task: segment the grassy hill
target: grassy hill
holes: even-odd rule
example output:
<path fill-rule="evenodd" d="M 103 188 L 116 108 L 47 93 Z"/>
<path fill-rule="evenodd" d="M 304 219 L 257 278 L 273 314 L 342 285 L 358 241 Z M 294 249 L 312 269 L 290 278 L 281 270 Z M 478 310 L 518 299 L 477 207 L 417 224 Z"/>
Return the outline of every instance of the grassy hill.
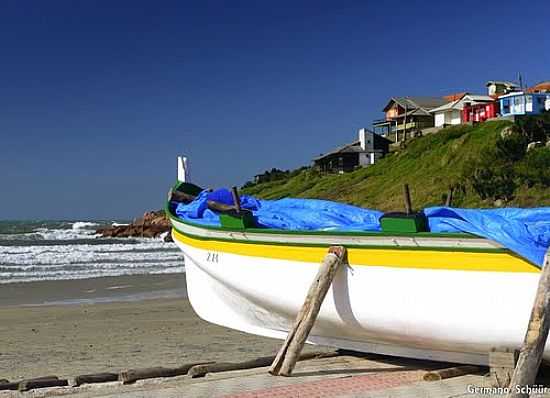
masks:
<path fill-rule="evenodd" d="M 523 207 L 550 206 L 550 146 L 542 147 L 526 151 L 528 143 L 534 141 L 546 142 L 550 137 L 550 116 L 526 119 L 515 124 L 507 121 L 492 121 L 472 126 L 465 125 L 446 128 L 437 133 L 409 140 L 405 146 L 387 156 L 374 165 L 344 174 L 323 174 L 311 168 L 304 168 L 279 176 L 277 180 L 258 184 L 247 183 L 241 191 L 261 198 L 272 199 L 287 197 L 322 198 L 388 211 L 403 209 L 402 187 L 405 182 L 409 184 L 414 207 L 418 208 L 443 204 L 450 186 L 455 188 L 453 207 L 477 207 L 518 206 Z"/>

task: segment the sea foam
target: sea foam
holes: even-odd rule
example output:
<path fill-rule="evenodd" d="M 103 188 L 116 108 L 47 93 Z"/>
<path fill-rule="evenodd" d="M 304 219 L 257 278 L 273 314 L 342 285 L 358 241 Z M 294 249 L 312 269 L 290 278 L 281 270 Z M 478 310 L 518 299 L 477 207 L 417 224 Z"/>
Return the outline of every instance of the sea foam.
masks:
<path fill-rule="evenodd" d="M 88 221 L 60 222 L 37 226 L 30 232 L 10 234 L 0 234 L 0 284 L 43 280 L 76 279 L 109 276 L 184 272 L 183 257 L 174 244 L 165 242 L 161 239 L 133 238 L 102 238 L 95 234 L 95 228 L 102 224 Z"/>

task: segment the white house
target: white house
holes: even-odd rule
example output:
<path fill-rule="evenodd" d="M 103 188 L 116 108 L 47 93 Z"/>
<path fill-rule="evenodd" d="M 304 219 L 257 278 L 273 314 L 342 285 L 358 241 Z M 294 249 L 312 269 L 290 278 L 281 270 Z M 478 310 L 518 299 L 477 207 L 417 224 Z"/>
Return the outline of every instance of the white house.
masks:
<path fill-rule="evenodd" d="M 435 127 L 442 127 L 450 125 L 457 125 L 462 123 L 462 112 L 464 108 L 464 105 L 468 103 L 472 105 L 476 104 L 489 103 L 494 101 L 493 97 L 482 95 L 478 95 L 466 94 L 457 100 L 449 102 L 439 107 L 435 108 L 429 111 L 434 115 L 434 123 Z"/>

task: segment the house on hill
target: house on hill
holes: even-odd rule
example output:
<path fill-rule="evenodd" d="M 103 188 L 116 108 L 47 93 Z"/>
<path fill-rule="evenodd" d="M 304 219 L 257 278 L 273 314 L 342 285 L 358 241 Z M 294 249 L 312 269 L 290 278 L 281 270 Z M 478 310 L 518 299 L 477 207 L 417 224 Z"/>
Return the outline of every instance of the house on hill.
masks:
<path fill-rule="evenodd" d="M 475 95 L 467 93 L 458 93 L 444 98 L 449 99 L 447 103 L 430 111 L 434 116 L 434 127 L 443 127 L 451 125 L 456 125 L 464 123 L 475 123 L 498 117 L 501 113 L 501 102 L 498 98 L 504 95 L 512 95 L 520 91 L 520 86 L 514 82 L 491 80 L 486 83 L 487 95 Z M 542 82 L 541 88 L 546 86 Z"/>
<path fill-rule="evenodd" d="M 471 121 L 483 121 L 492 117 L 496 117 L 498 102 L 493 98 L 489 96 L 464 93 L 461 97 L 453 101 L 447 103 L 430 111 L 434 116 L 434 123 L 435 127 L 443 127 L 452 125 L 456 125 Z"/>
<path fill-rule="evenodd" d="M 483 122 L 489 119 L 495 118 L 500 115 L 500 104 L 498 100 L 493 99 L 490 101 L 485 102 L 469 103 L 465 103 L 462 113 L 462 123 L 474 123 Z"/>
<path fill-rule="evenodd" d="M 329 152 L 321 155 L 313 159 L 313 166 L 323 172 L 333 172 L 342 173 L 352 171 L 359 167 L 364 167 L 376 163 L 376 161 L 388 153 L 391 141 L 365 128 L 361 128 L 358 132 L 358 140 L 336 148 Z"/>
<path fill-rule="evenodd" d="M 501 116 L 511 116 L 534 115 L 542 113 L 546 110 L 550 110 L 550 93 L 528 93 L 521 91 L 507 94 L 499 97 Z"/>
<path fill-rule="evenodd" d="M 434 117 L 430 110 L 441 106 L 448 102 L 444 97 L 392 97 L 383 109 L 385 113 L 385 119 L 373 121 L 373 129 L 380 134 L 390 139 L 395 142 L 398 142 L 413 136 L 422 129 L 429 128 L 434 126 Z"/>

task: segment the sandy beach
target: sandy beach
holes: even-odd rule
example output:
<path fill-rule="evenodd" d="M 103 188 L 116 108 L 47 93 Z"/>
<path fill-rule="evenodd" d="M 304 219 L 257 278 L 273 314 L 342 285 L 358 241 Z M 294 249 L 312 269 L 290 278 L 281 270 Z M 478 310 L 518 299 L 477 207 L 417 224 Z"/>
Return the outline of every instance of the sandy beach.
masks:
<path fill-rule="evenodd" d="M 239 360 L 275 353 L 280 346 L 281 341 L 249 335 L 210 324 L 202 320 L 195 314 L 186 298 L 185 289 L 185 274 L 165 274 L 163 275 L 112 277 L 82 280 L 18 283 L 0 285 L 0 377 L 11 380 L 55 374 L 68 377 L 91 372 L 116 371 L 133 367 L 171 366 L 199 360 Z"/>

